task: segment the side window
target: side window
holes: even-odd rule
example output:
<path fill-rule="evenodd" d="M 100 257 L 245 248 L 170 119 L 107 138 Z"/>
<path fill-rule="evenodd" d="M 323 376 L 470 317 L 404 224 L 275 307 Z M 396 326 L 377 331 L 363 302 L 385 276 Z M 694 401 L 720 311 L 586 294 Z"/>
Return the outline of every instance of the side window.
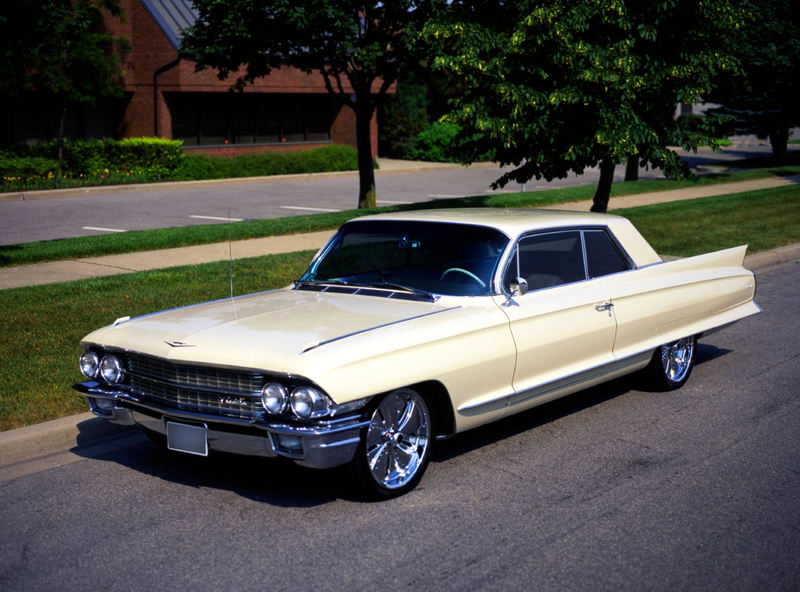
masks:
<path fill-rule="evenodd" d="M 630 269 L 628 264 L 618 251 L 611 240 L 605 232 L 601 230 L 595 231 L 584 231 L 584 237 L 586 245 L 589 278 L 594 278 L 620 272 Z"/>
<path fill-rule="evenodd" d="M 527 280 L 530 292 L 586 279 L 585 274 L 580 231 L 575 230 L 534 235 L 522 238 L 518 243 L 515 254 L 512 258 L 504 276 L 504 286 L 508 292 L 512 281 L 518 276 Z"/>

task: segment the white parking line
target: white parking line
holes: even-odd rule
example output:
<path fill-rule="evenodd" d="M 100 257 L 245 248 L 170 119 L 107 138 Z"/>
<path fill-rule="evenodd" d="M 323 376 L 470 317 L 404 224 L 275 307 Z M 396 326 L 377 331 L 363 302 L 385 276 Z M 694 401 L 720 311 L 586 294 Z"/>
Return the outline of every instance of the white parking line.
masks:
<path fill-rule="evenodd" d="M 84 230 L 89 230 L 105 232 L 124 232 L 127 230 L 118 229 L 114 229 L 95 227 L 83 227 Z"/>
<path fill-rule="evenodd" d="M 342 210 L 334 209 L 329 209 L 308 207 L 294 206 L 279 206 L 283 209 L 296 210 L 308 211 L 327 212 L 338 212 Z"/>
<path fill-rule="evenodd" d="M 244 221 L 244 219 L 233 218 L 221 217 L 210 216 L 194 215 L 190 215 L 189 218 L 201 219 L 236 222 Z"/>

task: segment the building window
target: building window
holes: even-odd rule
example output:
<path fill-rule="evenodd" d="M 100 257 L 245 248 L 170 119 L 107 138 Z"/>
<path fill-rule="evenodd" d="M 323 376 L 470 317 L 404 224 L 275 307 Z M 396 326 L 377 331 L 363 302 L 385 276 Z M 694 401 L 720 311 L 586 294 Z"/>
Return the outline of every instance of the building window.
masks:
<path fill-rule="evenodd" d="M 301 94 L 227 93 L 171 93 L 167 95 L 172 117 L 172 139 L 182 140 L 185 146 L 193 146 L 316 142 L 330 141 L 330 135 L 332 103 L 328 94 Z"/>

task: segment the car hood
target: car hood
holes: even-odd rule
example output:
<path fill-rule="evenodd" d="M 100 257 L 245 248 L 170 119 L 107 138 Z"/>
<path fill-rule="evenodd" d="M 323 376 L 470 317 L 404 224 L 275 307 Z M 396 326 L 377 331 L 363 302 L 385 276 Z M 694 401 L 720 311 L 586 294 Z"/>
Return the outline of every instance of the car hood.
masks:
<path fill-rule="evenodd" d="M 288 360 L 297 355 L 352 336 L 454 309 L 453 305 L 344 294 L 336 294 L 284 289 L 185 307 L 121 321 L 87 335 L 82 342 L 126 349 L 175 361 L 251 368 L 283 372 Z"/>

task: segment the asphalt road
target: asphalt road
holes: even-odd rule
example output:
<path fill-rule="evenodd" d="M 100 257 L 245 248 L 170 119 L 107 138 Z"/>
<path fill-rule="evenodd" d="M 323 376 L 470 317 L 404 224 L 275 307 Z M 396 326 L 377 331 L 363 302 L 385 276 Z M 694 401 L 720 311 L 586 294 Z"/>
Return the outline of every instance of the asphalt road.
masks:
<path fill-rule="evenodd" d="M 22 477 L 0 485 L 0 589 L 5 592 L 55 590 L 269 590 L 399 590 L 674 591 L 678 590 L 793 591 L 800 589 L 800 383 L 798 360 L 800 264 L 786 264 L 759 276 L 757 300 L 765 312 L 699 342 L 698 363 L 686 387 L 670 394 L 641 391 L 635 379 L 625 378 L 439 443 L 421 486 L 405 497 L 382 503 L 365 503 L 352 493 L 341 472 L 306 470 L 274 461 L 217 456 L 204 459 L 169 453 L 148 442 L 119 452 Z"/>
<path fill-rule="evenodd" d="M 0 201 L 0 245 L 4 245 L 135 230 L 224 223 L 230 218 L 234 221 L 283 217 L 351 209 L 357 205 L 358 178 L 354 175 L 346 178 L 323 178 L 237 185 L 115 193 L 93 193 L 89 195 L 18 201 Z M 389 174 L 377 176 L 378 206 L 493 193 L 489 185 L 501 175 L 499 168 L 490 167 Z M 693 168 L 714 161 L 742 158 L 747 154 L 768 154 L 770 147 L 757 144 L 717 153 L 701 149 L 696 156 L 684 152 L 684 157 Z M 599 179 L 599 171 L 589 170 L 582 175 L 548 182 L 531 180 L 525 188 L 530 191 L 585 184 L 596 185 Z M 640 179 L 661 177 L 659 171 L 641 170 Z M 501 192 L 517 192 L 521 187 L 515 184 L 506 186 Z M 616 173 L 618 182 L 624 180 L 624 166 L 618 166 Z"/>

